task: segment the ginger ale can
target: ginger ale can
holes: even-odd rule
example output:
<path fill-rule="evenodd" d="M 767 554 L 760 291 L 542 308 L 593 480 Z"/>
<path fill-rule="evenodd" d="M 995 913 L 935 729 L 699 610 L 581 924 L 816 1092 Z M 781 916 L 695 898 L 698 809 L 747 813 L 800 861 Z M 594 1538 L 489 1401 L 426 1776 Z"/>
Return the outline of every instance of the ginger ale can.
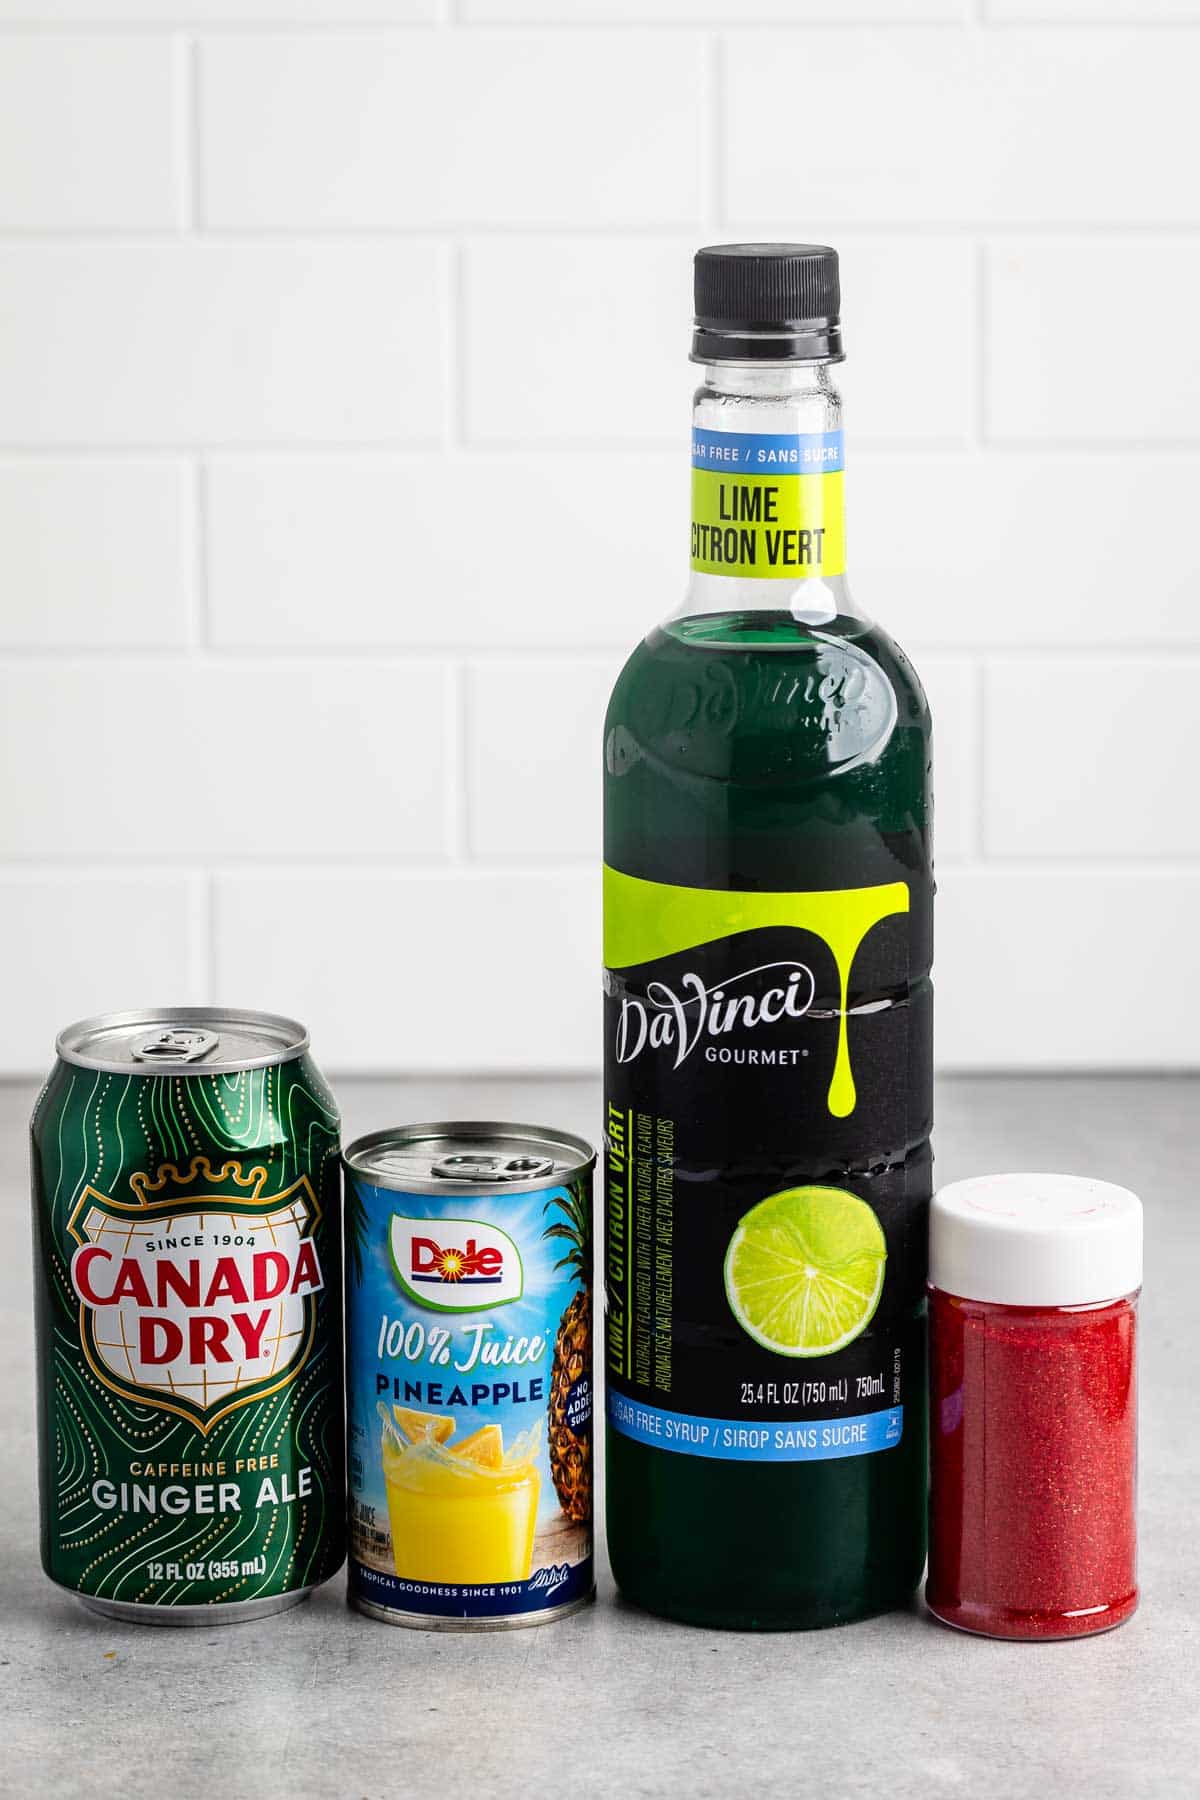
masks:
<path fill-rule="evenodd" d="M 390 1623 L 436 1628 L 486 1629 L 546 1622 L 571 1612 L 594 1597 L 592 1521 L 592 1150 L 583 1140 L 531 1126 L 479 1122 L 421 1125 L 376 1133 L 351 1145 L 345 1155 L 351 1600 L 361 1611 Z"/>
<path fill-rule="evenodd" d="M 246 1620 L 294 1605 L 337 1570 L 345 1557 L 338 1111 L 310 1056 L 304 1027 L 275 1015 L 222 1009 L 184 1008 L 104 1015 L 69 1026 L 58 1038 L 56 1063 L 36 1106 L 32 1126 L 42 1557 L 48 1576 L 100 1613 L 144 1623 L 211 1624 Z"/>

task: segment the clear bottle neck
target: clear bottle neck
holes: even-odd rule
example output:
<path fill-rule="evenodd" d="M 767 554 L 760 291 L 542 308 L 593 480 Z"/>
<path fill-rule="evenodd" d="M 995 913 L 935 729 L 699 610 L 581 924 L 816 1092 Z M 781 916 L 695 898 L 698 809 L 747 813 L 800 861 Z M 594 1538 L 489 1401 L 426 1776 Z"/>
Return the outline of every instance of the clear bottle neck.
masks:
<path fill-rule="evenodd" d="M 839 430 L 842 425 L 842 398 L 833 380 L 834 364 L 813 362 L 785 362 L 755 363 L 740 361 L 704 365 L 703 381 L 693 397 L 693 425 L 726 430 L 821 432 Z"/>
<path fill-rule="evenodd" d="M 843 407 L 832 364 L 819 362 L 755 363 L 741 361 L 705 364 L 702 383 L 693 394 L 693 432 L 815 440 L 842 431 Z M 827 624 L 839 615 L 866 618 L 852 599 L 847 574 L 806 573 L 799 578 L 746 576 L 733 565 L 719 573 L 692 568 L 686 597 L 674 617 L 687 618 L 732 612 L 789 613 L 801 624 Z"/>

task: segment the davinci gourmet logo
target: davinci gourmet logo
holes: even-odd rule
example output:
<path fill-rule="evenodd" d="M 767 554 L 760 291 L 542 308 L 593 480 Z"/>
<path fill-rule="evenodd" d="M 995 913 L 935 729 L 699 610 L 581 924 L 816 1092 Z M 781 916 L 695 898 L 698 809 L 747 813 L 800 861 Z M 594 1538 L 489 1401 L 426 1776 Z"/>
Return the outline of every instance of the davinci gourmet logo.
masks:
<path fill-rule="evenodd" d="M 715 1040 L 740 1028 L 746 1031 L 808 1016 L 816 993 L 812 970 L 804 963 L 775 961 L 742 971 L 709 990 L 700 975 L 692 971 L 683 972 L 677 989 L 658 979 L 648 982 L 645 1001 L 627 995 L 622 999 L 614 1046 L 617 1063 L 633 1062 L 646 1047 L 670 1050 L 675 1069 L 684 1063 L 706 1036 Z M 760 984 L 754 992 L 735 992 L 740 986 L 758 979 Z"/>
<path fill-rule="evenodd" d="M 185 1417 L 206 1434 L 228 1413 L 291 1384 L 308 1359 L 315 1330 L 316 1296 L 325 1284 L 312 1234 L 321 1217 L 318 1201 L 306 1176 L 281 1193 L 262 1197 L 268 1170 L 228 1161 L 216 1172 L 202 1154 L 183 1173 L 171 1163 L 129 1178 L 136 1202 L 119 1202 L 88 1186 L 68 1223 L 77 1246 L 71 1261 L 71 1282 L 80 1303 L 80 1336 L 89 1364 L 104 1385 L 122 1397 Z"/>
<path fill-rule="evenodd" d="M 516 1243 L 504 1231 L 486 1222 L 459 1219 L 409 1218 L 393 1214 L 390 1225 L 389 1246 L 395 1277 L 408 1298 L 424 1308 L 450 1312 L 463 1312 L 492 1307 L 522 1298 L 524 1283 L 523 1263 Z"/>
<path fill-rule="evenodd" d="M 847 1118 L 857 1105 L 847 1025 L 851 969 L 864 939 L 880 922 L 910 910 L 909 886 L 904 881 L 852 889 L 799 892 L 692 889 L 633 877 L 604 865 L 604 965 L 610 975 L 760 929 L 795 928 L 821 939 L 833 956 L 838 981 L 837 1046 L 826 1102 L 831 1117 Z M 686 1016 L 678 996 L 658 981 L 659 998 L 646 994 L 661 1019 L 657 1040 L 650 1036 L 652 1015 L 643 1008 L 649 1044 L 676 1057 L 688 1038 Z M 798 1016 L 799 977 L 791 998 L 761 996 L 752 1020 L 746 1011 L 746 996 L 716 1018 L 722 1031 L 726 1022 L 747 1024 L 778 1023 L 784 1015 Z M 623 1010 L 618 1025 L 622 1061 L 630 1061 L 631 1023 Z M 713 1029 L 712 995 L 706 995 L 705 1020 Z"/>

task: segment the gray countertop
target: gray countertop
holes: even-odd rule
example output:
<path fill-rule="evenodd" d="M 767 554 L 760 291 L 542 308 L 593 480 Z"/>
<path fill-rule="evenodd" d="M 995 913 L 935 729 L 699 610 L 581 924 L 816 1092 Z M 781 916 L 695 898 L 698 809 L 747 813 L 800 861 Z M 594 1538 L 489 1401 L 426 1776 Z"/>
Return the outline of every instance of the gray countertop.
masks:
<path fill-rule="evenodd" d="M 551 1627 L 473 1636 L 388 1629 L 348 1611 L 340 1576 L 301 1608 L 256 1624 L 184 1632 L 118 1625 L 92 1616 L 42 1577 L 37 1556 L 31 1295 L 24 1128 L 34 1087 L 0 1087 L 0 1193 L 7 1251 L 0 1260 L 0 1348 L 9 1377 L 0 1396 L 0 1547 L 4 1593 L 0 1650 L 0 1792 L 17 1796 L 255 1796 L 255 1800 L 398 1796 L 549 1797 L 632 1795 L 992 1796 L 1102 1799 L 1200 1793 L 1197 1465 L 1200 1459 L 1194 1364 L 1200 1231 L 1195 1172 L 1200 1080 L 960 1078 L 940 1084 L 936 1145 L 940 1180 L 993 1169 L 1035 1167 L 1091 1172 L 1132 1186 L 1146 1202 L 1147 1268 L 1142 1314 L 1141 1611 L 1123 1628 L 1093 1640 L 1020 1646 L 964 1637 L 935 1625 L 920 1608 L 834 1631 L 793 1635 L 718 1634 L 669 1625 L 621 1603 L 601 1557 L 599 1605 Z M 542 1119 L 595 1136 L 599 1093 L 588 1083 L 468 1079 L 339 1083 L 348 1134 L 411 1117 L 478 1116 Z"/>

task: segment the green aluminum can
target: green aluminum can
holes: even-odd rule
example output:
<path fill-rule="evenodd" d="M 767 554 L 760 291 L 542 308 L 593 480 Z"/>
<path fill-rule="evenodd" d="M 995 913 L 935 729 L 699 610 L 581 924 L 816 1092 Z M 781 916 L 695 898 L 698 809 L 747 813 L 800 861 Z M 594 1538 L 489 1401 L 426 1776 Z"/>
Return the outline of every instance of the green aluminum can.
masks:
<path fill-rule="evenodd" d="M 297 1022 L 266 1014 L 206 1007 L 104 1015 L 72 1025 L 58 1036 L 56 1064 L 38 1100 L 31 1126 L 38 1370 L 42 1561 L 48 1575 L 98 1612 L 143 1623 L 208 1624 L 247 1620 L 294 1605 L 343 1564 L 345 1517 L 338 1111 Z"/>

